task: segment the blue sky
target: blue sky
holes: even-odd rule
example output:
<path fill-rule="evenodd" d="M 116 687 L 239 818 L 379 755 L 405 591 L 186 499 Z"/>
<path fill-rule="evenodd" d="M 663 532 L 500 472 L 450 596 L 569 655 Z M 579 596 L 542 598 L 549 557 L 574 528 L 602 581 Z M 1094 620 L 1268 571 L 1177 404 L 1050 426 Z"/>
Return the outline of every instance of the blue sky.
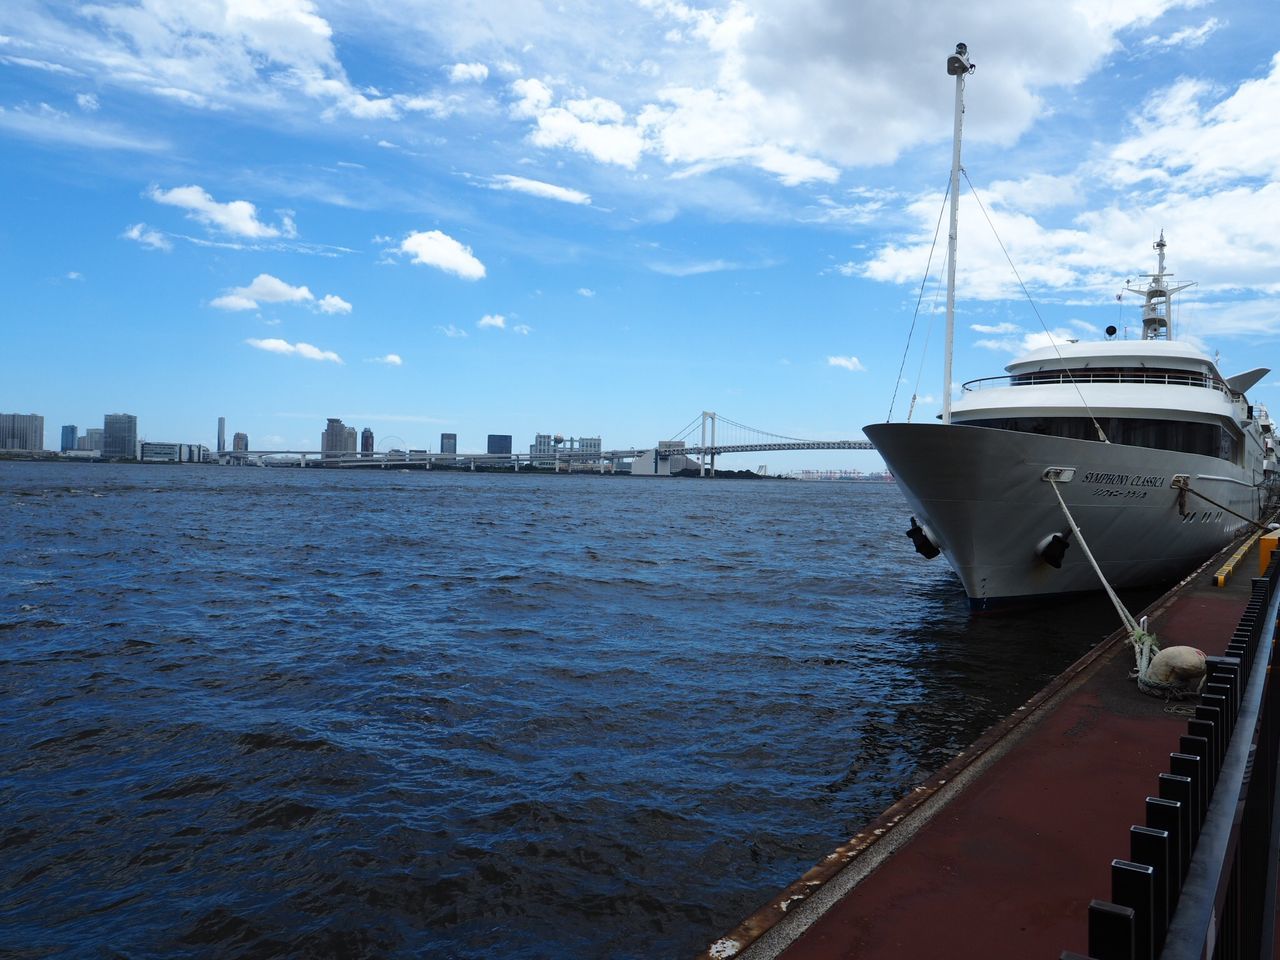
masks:
<path fill-rule="evenodd" d="M 150 0 L 88 4 L 8 0 L 0 9 L 0 152 L 6 188 L 2 262 L 5 363 L 0 411 L 43 414 L 50 448 L 61 425 L 100 426 L 104 412 L 135 412 L 142 438 L 212 444 L 218 415 L 256 447 L 317 448 L 326 416 L 431 450 L 445 431 L 459 434 L 459 450 L 482 450 L 487 433 L 510 433 L 521 448 L 538 432 L 602 437 L 606 449 L 668 438 L 705 409 L 786 436 L 861 439 L 861 426 L 885 419 L 897 385 L 895 416 L 933 417 L 942 397 L 936 256 L 910 354 L 904 352 L 949 171 L 953 87 L 944 60 L 962 39 L 979 69 L 968 81 L 964 167 L 1037 306 L 1028 305 L 968 187 L 962 192 L 955 381 L 994 375 L 1023 347 L 1137 322 L 1137 301 L 1115 302 L 1123 281 L 1155 268 L 1151 244 L 1163 228 L 1175 277 L 1198 282 L 1182 304 L 1176 334 L 1220 353 L 1225 375 L 1268 363 L 1280 330 L 1274 295 L 1280 284 L 1280 31 L 1270 3 L 990 1 L 979 8 L 917 1 L 785 0 L 719 3 L 360 3 L 299 0 Z M 751 454 L 731 466 L 879 468 L 872 453 Z"/>

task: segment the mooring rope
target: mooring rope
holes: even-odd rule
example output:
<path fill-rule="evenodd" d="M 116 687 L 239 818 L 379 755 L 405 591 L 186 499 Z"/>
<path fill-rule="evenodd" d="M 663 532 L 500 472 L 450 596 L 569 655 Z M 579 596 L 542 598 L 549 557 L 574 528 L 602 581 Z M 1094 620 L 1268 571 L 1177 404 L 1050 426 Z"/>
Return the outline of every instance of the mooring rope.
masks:
<path fill-rule="evenodd" d="M 1186 696 L 1181 685 L 1164 683 L 1152 680 L 1148 675 L 1151 660 L 1160 649 L 1157 639 L 1147 628 L 1147 617 L 1137 620 L 1129 612 L 1107 580 L 1074 519 L 1059 490 L 1056 480 L 1050 477 L 1049 482 L 1071 529 L 1084 554 L 1120 617 L 1128 635 L 1127 640 L 1134 652 L 1136 665 L 1131 675 L 1136 680 L 1140 690 L 1149 695 L 1165 698 Z"/>
<path fill-rule="evenodd" d="M 1258 521 L 1245 516 L 1224 505 L 1217 502 L 1200 492 L 1192 488 L 1188 479 L 1179 476 L 1174 479 L 1172 486 L 1181 492 L 1179 505 L 1181 514 L 1185 515 L 1184 503 L 1185 499 L 1181 493 L 1190 493 L 1199 497 L 1212 505 L 1232 515 L 1249 523 L 1264 532 L 1270 532 L 1269 527 Z"/>

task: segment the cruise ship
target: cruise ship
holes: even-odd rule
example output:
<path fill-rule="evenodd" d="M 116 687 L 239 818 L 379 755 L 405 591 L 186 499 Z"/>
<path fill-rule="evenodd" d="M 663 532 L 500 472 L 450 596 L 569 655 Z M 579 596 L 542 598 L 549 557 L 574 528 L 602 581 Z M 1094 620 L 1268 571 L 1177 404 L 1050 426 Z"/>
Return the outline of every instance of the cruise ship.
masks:
<path fill-rule="evenodd" d="M 1270 370 L 1260 368 L 1224 378 L 1213 359 L 1171 336 L 1172 297 L 1190 284 L 1172 286 L 1165 268 L 1166 242 L 1162 231 L 1156 244 L 1157 266 L 1145 288 L 1131 289 L 1144 296 L 1141 339 L 1118 339 L 1112 326 L 1103 340 L 1057 343 L 1028 353 L 1006 366 L 1006 376 L 969 381 L 952 403 L 949 363 L 954 302 L 955 207 L 964 75 L 972 71 L 962 44 L 947 66 L 957 78 L 957 116 L 952 188 L 951 275 L 948 286 L 948 355 L 942 423 L 877 423 L 864 429 L 895 477 L 914 514 L 909 534 L 922 556 L 944 556 L 956 572 L 975 610 L 1101 589 L 1154 585 L 1181 577 L 1261 519 L 1266 488 L 1275 471 L 1272 425 L 1264 409 L 1245 396 Z"/>

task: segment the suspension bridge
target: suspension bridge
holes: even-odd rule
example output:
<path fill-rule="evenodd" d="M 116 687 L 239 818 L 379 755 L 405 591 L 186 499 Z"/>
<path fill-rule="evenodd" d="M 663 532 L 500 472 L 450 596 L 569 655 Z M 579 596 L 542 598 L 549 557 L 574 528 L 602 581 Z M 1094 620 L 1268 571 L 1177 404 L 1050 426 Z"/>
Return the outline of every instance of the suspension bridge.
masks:
<path fill-rule="evenodd" d="M 652 465 L 654 474 L 660 474 L 663 458 L 669 462 L 673 457 L 697 458 L 699 475 L 715 475 L 715 460 L 718 455 L 753 452 L 815 450 L 873 450 L 873 445 L 866 441 L 840 440 L 810 440 L 782 435 L 744 424 L 710 411 L 702 411 L 670 440 L 660 441 L 656 448 L 630 451 L 633 474 L 639 466 Z M 692 442 L 696 432 L 698 442 Z"/>
<path fill-rule="evenodd" d="M 574 438 L 556 437 L 552 450 L 504 453 L 447 453 L 424 450 L 392 450 L 371 452 L 298 450 L 263 450 L 223 451 L 218 457 L 232 462 L 259 465 L 317 466 L 347 468 L 372 468 L 411 465 L 423 467 L 504 468 L 518 469 L 526 465 L 573 469 L 616 470 L 629 461 L 632 472 L 661 475 L 678 472 L 694 460 L 701 475 L 715 475 L 715 457 L 734 453 L 818 450 L 873 450 L 873 446 L 865 440 L 814 440 L 792 437 L 752 427 L 710 411 L 703 411 L 668 440 L 659 440 L 654 446 L 613 449 L 583 449 Z"/>

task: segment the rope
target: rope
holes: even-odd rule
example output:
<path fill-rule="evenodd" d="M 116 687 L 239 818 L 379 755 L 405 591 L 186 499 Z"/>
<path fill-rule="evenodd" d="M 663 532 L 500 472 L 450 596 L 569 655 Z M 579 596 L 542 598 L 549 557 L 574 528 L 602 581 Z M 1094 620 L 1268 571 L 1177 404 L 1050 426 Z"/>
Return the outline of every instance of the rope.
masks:
<path fill-rule="evenodd" d="M 1188 480 L 1178 476 L 1172 484 L 1174 488 L 1197 496 L 1214 506 L 1228 513 L 1253 525 L 1263 532 L 1270 532 L 1269 528 L 1264 524 L 1243 515 L 1222 504 L 1215 501 L 1191 487 Z M 1181 510 L 1183 505 L 1180 500 L 1180 512 L 1185 514 L 1185 510 Z"/>
<path fill-rule="evenodd" d="M 903 378 L 903 373 L 909 352 L 914 331 L 918 318 L 925 288 L 928 278 L 933 256 L 937 246 L 937 241 L 950 190 L 950 179 L 944 196 L 927 262 L 909 331 L 892 397 L 886 422 L 891 422 L 898 392 Z M 914 408 L 915 396 L 913 393 L 912 402 L 912 409 Z M 918 393 L 919 376 L 916 383 Z M 925 349 L 927 353 L 927 339 Z M 908 413 L 908 422 L 911 417 Z"/>
<path fill-rule="evenodd" d="M 1048 478 L 1051 487 L 1084 555 L 1093 569 L 1128 633 L 1128 641 L 1135 654 L 1136 665 L 1130 676 L 1136 680 L 1140 691 L 1149 695 L 1165 698 L 1186 696 L 1181 685 L 1161 683 L 1148 678 L 1149 667 L 1154 654 L 1160 650 L 1156 637 L 1147 630 L 1147 617 L 1137 621 L 1125 607 L 1101 570 L 1062 496 L 1054 479 Z"/>
<path fill-rule="evenodd" d="M 965 171 L 961 168 L 972 193 L 1008 263 L 1018 283 L 1048 338 L 1049 342 L 1062 365 L 1062 369 L 1067 375 L 1096 430 L 1100 441 L 1104 443 L 1110 443 L 1102 427 L 1093 413 L 1078 384 L 1062 356 L 1055 338 L 1047 326 L 1001 239 L 976 189 Z"/>

